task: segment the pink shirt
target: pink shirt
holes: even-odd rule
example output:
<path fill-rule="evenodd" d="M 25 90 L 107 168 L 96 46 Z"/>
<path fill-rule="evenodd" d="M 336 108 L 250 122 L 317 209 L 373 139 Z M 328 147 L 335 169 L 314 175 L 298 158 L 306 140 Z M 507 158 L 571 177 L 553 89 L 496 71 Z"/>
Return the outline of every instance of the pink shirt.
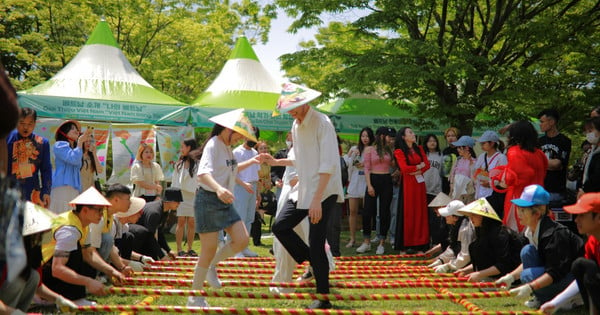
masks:
<path fill-rule="evenodd" d="M 365 172 L 372 173 L 389 173 L 390 168 L 392 163 L 391 155 L 386 152 L 382 160 L 380 158 L 375 147 L 370 147 L 372 148 L 366 149 L 363 153 L 363 160 Z"/>

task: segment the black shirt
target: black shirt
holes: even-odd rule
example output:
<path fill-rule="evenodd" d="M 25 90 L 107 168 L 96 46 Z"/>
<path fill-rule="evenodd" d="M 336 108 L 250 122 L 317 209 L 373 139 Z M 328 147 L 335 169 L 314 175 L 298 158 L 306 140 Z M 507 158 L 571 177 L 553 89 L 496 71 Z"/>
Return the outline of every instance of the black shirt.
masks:
<path fill-rule="evenodd" d="M 549 159 L 560 159 L 562 164 L 562 169 L 558 170 L 549 170 L 547 171 L 544 183 L 544 187 L 548 192 L 555 193 L 563 193 L 566 189 L 566 177 L 571 148 L 571 140 L 564 135 L 559 133 L 557 136 L 551 138 L 545 135 L 539 138 L 540 149 L 544 152 Z"/>

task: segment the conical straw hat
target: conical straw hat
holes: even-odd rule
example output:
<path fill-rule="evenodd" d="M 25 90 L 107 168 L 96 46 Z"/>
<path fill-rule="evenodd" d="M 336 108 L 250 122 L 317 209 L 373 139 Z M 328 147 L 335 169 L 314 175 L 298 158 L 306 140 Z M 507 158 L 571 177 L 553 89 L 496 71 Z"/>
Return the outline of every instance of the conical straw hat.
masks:
<path fill-rule="evenodd" d="M 22 232 L 23 236 L 25 236 L 41 232 L 48 230 L 52 228 L 53 220 L 58 216 L 45 208 L 35 204 L 27 200 L 24 215 L 24 223 Z"/>
<path fill-rule="evenodd" d="M 497 214 L 493 208 L 489 203 L 486 198 L 481 198 L 468 204 L 464 207 L 458 210 L 461 214 L 476 214 L 496 220 L 502 222 L 502 221 Z"/>
<path fill-rule="evenodd" d="M 282 86 L 282 91 L 277 103 L 276 110 L 280 113 L 285 113 L 291 110 L 307 103 L 315 99 L 321 95 L 321 92 L 302 86 L 292 83 L 284 83 Z"/>
<path fill-rule="evenodd" d="M 104 196 L 93 187 L 90 187 L 85 191 L 69 202 L 70 206 L 79 205 L 89 205 L 108 206 L 112 205 Z"/>
<path fill-rule="evenodd" d="M 246 138 L 255 142 L 258 141 L 255 136 L 252 124 L 246 115 L 243 108 L 239 108 L 216 116 L 211 117 L 209 120 L 212 122 L 232 130 L 241 134 Z"/>
<path fill-rule="evenodd" d="M 448 205 L 452 200 L 448 195 L 442 192 L 441 192 L 436 195 L 436 196 L 428 205 L 428 207 L 444 207 Z"/>

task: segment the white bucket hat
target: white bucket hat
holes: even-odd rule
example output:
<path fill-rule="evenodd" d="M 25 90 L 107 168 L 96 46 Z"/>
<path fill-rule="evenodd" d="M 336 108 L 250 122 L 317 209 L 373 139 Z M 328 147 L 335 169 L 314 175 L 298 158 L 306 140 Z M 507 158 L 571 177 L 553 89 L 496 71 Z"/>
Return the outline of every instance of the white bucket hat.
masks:
<path fill-rule="evenodd" d="M 115 213 L 115 216 L 122 218 L 128 217 L 135 214 L 143 209 L 146 204 L 146 202 L 143 198 L 135 197 L 131 197 L 130 200 L 131 201 L 130 206 L 126 212 L 119 212 Z"/>
<path fill-rule="evenodd" d="M 51 212 L 45 208 L 35 204 L 27 200 L 24 215 L 24 223 L 22 231 L 23 236 L 27 236 L 30 235 L 52 229 L 53 222 L 57 215 Z"/>
<path fill-rule="evenodd" d="M 280 113 L 285 113 L 291 110 L 307 103 L 315 99 L 321 95 L 321 92 L 296 84 L 290 82 L 282 84 L 282 91 L 277 103 L 276 110 Z"/>
<path fill-rule="evenodd" d="M 243 108 L 240 108 L 209 118 L 209 121 L 222 126 L 226 128 L 230 129 L 242 135 L 246 138 L 255 142 L 259 142 L 258 141 L 255 136 L 253 127 L 250 121 L 246 115 Z"/>

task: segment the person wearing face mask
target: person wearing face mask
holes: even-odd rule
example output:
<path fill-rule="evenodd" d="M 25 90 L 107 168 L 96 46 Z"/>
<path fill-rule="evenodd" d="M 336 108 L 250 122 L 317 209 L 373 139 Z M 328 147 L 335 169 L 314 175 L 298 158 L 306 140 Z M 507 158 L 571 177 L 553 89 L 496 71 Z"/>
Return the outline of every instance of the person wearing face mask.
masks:
<path fill-rule="evenodd" d="M 592 144 L 592 150 L 585 164 L 583 175 L 583 184 L 579 191 L 578 196 L 579 198 L 583 193 L 594 192 L 600 192 L 600 152 L 599 148 L 600 132 L 600 117 L 595 117 L 588 120 L 591 122 L 592 128 L 586 135 L 586 140 Z"/>
<path fill-rule="evenodd" d="M 260 164 L 253 164 L 248 167 L 238 172 L 236 179 L 236 184 L 233 193 L 235 197 L 234 203 L 234 207 L 237 211 L 246 227 L 247 232 L 251 230 L 251 226 L 255 219 L 256 208 L 256 204 L 258 193 L 258 187 Z M 240 145 L 233 150 L 233 155 L 238 163 L 250 160 L 258 156 L 258 152 L 254 148 L 258 142 L 248 139 L 244 143 Z M 237 255 L 240 257 L 256 257 L 259 255 L 247 247 Z M 257 140 L 259 136 L 259 129 L 254 126 L 254 132 Z"/>

